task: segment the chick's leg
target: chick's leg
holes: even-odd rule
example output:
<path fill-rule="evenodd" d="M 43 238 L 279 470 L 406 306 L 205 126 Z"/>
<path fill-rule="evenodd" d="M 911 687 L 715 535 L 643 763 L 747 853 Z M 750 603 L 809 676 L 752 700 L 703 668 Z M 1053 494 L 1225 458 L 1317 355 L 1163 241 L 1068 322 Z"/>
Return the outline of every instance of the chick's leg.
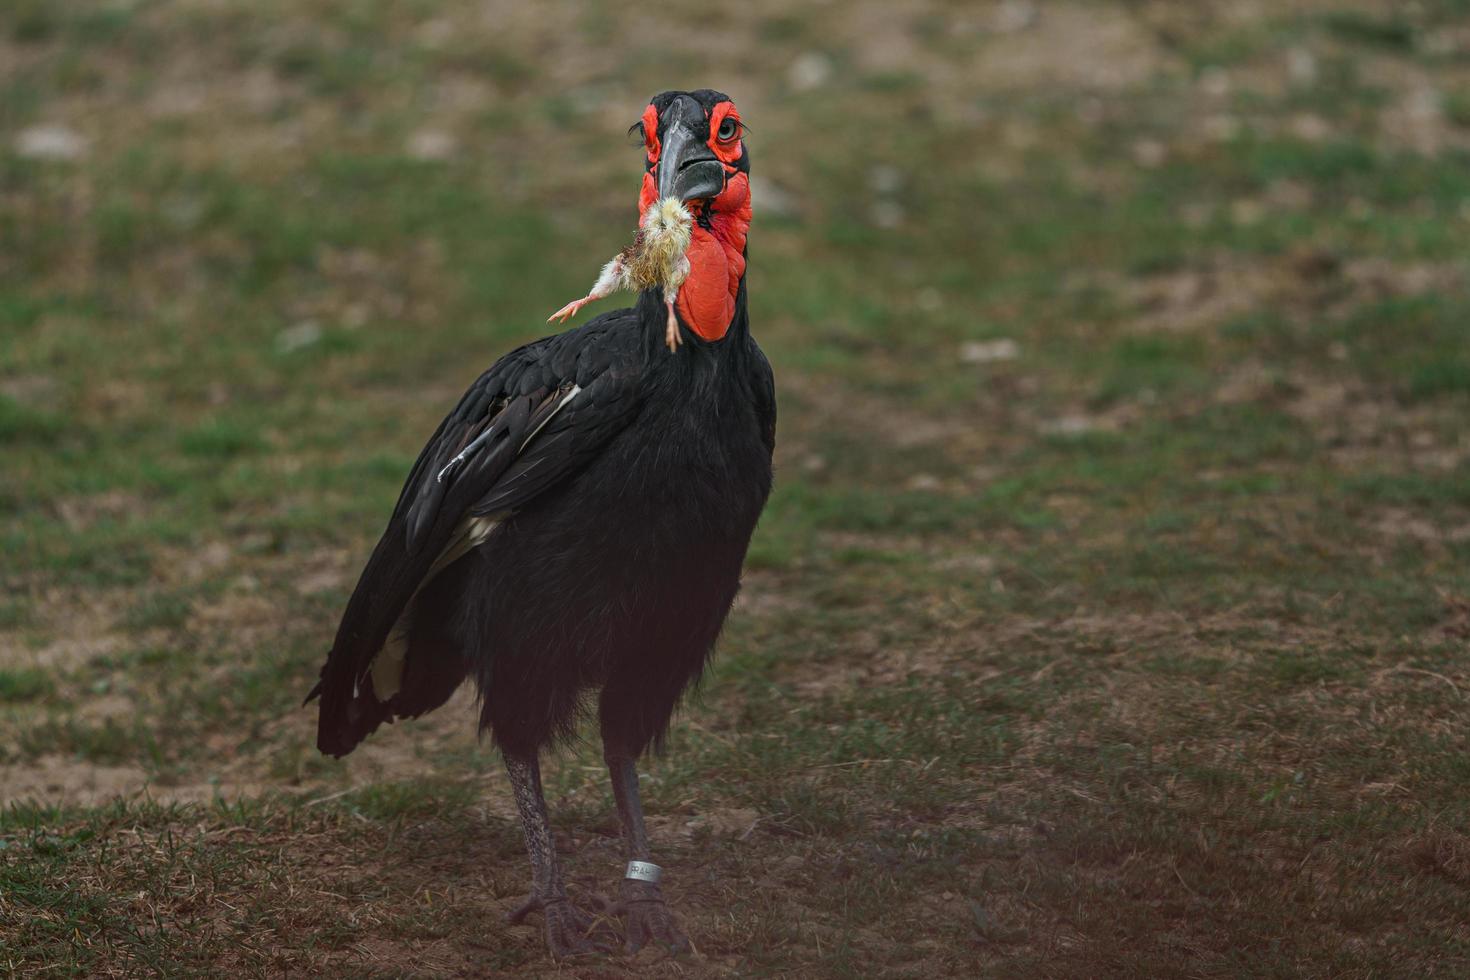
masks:
<path fill-rule="evenodd" d="M 674 307 L 674 302 L 681 286 L 689 274 L 690 264 L 686 255 L 679 257 L 673 268 L 671 276 L 664 290 L 664 298 L 667 311 L 666 332 L 666 342 L 671 352 L 676 351 L 681 341 L 678 322 Z"/>
<path fill-rule="evenodd" d="M 621 255 L 615 257 L 604 266 L 601 273 L 588 295 L 565 305 L 548 318 L 548 322 L 556 321 L 564 322 L 573 316 L 584 306 L 592 301 L 606 297 L 616 290 L 622 282 L 625 272 Z"/>
<path fill-rule="evenodd" d="M 671 352 L 676 351 L 681 342 L 678 320 L 674 307 L 674 300 L 678 291 L 666 289 L 664 295 L 667 312 L 666 329 L 666 343 Z"/>

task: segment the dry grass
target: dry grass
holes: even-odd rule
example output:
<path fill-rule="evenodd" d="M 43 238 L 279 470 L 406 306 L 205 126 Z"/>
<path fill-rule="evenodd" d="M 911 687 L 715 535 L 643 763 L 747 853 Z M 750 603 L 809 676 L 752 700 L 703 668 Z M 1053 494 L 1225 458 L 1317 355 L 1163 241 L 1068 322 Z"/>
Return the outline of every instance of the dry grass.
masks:
<path fill-rule="evenodd" d="M 718 976 L 1459 976 L 1470 970 L 1466 645 L 1470 630 L 1470 357 L 1465 346 L 1470 44 L 1458 3 L 1221 3 L 749 5 L 706 13 L 695 44 L 683 19 L 589 4 L 22 4 L 0 13 L 0 788 L 0 960 L 17 975 Z M 468 691 L 428 718 L 381 732 L 341 764 L 311 751 L 312 714 L 299 708 L 355 575 L 423 437 L 481 365 L 529 336 L 631 224 L 636 155 L 619 136 L 651 91 L 706 83 L 732 91 L 753 128 L 757 215 L 750 271 L 754 318 L 782 390 L 778 482 L 714 676 L 644 780 L 653 835 L 696 956 L 551 964 L 536 927 L 501 924 L 527 883 L 524 858 L 496 756 L 474 739 Z M 617 834 L 597 753 L 582 745 L 554 761 L 547 783 L 576 893 L 604 893 L 616 883 Z"/>

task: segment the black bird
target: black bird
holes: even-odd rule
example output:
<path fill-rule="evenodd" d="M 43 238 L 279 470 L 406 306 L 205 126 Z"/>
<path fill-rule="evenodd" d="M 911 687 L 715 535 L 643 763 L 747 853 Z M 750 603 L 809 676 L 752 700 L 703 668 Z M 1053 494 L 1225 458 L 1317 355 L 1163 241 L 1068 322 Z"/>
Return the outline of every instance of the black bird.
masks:
<path fill-rule="evenodd" d="M 606 950 L 587 915 L 570 903 L 554 851 L 540 779 L 539 753 L 570 735 L 594 705 L 630 864 L 617 903 L 630 950 L 652 941 L 682 950 L 688 943 L 662 897 L 639 802 L 636 759 L 663 741 L 677 703 L 702 674 L 736 594 L 746 549 L 771 487 L 776 406 L 772 372 L 749 330 L 744 272 L 749 207 L 749 163 L 740 116 L 726 94 L 702 90 L 657 94 L 636 125 L 647 152 L 638 213 L 671 196 L 685 203 L 693 219 L 686 276 L 675 303 L 680 337 L 671 350 L 665 295 L 645 288 L 635 304 L 510 352 L 476 380 L 424 447 L 348 604 L 313 697 L 320 696 L 318 748 L 340 758 L 385 721 L 418 716 L 443 704 L 465 679 L 474 678 L 480 697 L 479 725 L 502 751 L 522 820 L 532 867 L 532 891 L 510 920 L 541 910 L 553 955 Z"/>

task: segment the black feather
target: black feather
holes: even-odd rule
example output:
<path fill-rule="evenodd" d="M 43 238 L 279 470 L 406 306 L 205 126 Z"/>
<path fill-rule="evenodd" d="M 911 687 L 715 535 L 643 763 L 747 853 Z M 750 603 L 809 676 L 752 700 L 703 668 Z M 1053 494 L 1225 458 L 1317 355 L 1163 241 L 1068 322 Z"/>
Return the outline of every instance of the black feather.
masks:
<path fill-rule="evenodd" d="M 476 678 L 482 700 L 481 722 L 506 749 L 528 752 L 572 731 L 580 710 L 594 694 L 600 698 L 604 730 L 635 751 L 661 739 L 681 694 L 697 682 L 738 588 L 740 565 L 770 488 L 776 402 L 769 364 L 748 332 L 743 282 L 731 328 L 723 340 L 709 344 L 688 331 L 677 354 L 663 347 L 664 304 L 651 291 L 636 306 L 512 351 L 477 379 L 430 439 L 412 469 L 385 531 L 354 590 L 314 695 L 321 694 L 318 745 L 326 753 L 342 756 L 384 721 L 417 715 L 442 703 L 467 675 Z M 409 611 L 408 650 L 399 691 L 383 700 L 373 690 L 370 666 L 393 626 Z M 500 520 L 487 541 L 428 578 L 431 568 L 468 515 Z M 447 472 L 448 462 L 486 432 L 490 436 Z"/>

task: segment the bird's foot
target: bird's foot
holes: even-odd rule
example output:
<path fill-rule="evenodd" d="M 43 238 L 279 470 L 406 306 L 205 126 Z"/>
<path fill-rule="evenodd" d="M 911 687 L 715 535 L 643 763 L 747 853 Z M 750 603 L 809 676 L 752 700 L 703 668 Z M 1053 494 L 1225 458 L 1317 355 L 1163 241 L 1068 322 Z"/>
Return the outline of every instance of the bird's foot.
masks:
<path fill-rule="evenodd" d="M 600 917 L 593 917 L 575 906 L 566 897 L 547 899 L 533 893 L 519 906 L 506 916 L 509 924 L 519 924 L 532 912 L 540 911 L 543 915 L 548 948 L 554 958 L 593 954 L 606 954 L 612 952 L 613 946 L 607 935 L 606 922 Z"/>
<path fill-rule="evenodd" d="M 572 301 L 554 313 L 548 318 L 547 322 L 565 322 L 573 316 L 584 306 L 591 302 L 591 297 L 584 297 L 584 298 Z"/>
<path fill-rule="evenodd" d="M 671 352 L 675 352 L 681 344 L 681 338 L 677 319 L 672 301 L 666 301 L 667 314 L 666 327 L 666 343 Z"/>
<path fill-rule="evenodd" d="M 692 946 L 665 902 L 657 885 L 635 880 L 623 880 L 620 901 L 610 910 L 624 919 L 626 938 L 626 951 L 634 954 L 650 942 L 675 954 L 689 952 Z"/>

